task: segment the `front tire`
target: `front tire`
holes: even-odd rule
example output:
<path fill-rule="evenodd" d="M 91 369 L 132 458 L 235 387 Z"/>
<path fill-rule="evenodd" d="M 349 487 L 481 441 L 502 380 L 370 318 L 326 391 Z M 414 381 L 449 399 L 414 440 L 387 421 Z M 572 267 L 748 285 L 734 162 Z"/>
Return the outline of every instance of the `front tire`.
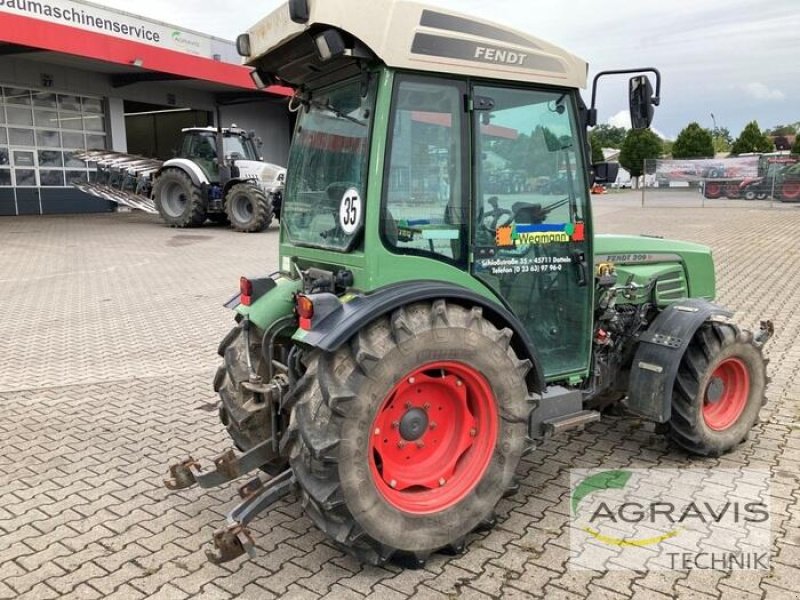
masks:
<path fill-rule="evenodd" d="M 680 446 L 692 453 L 705 456 L 718 456 L 730 451 L 743 441 L 757 421 L 759 412 L 765 401 L 766 379 L 766 364 L 760 348 L 754 344 L 752 334 L 731 324 L 705 323 L 694 336 L 681 362 L 673 391 L 670 431 L 670 437 Z"/>
<path fill-rule="evenodd" d="M 781 190 L 781 199 L 785 201 L 800 201 L 800 180 L 795 181 L 791 180 L 783 183 Z"/>
<path fill-rule="evenodd" d="M 289 460 L 300 487 L 306 514 L 338 545 L 364 563 L 381 564 L 393 556 L 419 567 L 431 553 L 440 550 L 461 551 L 467 534 L 480 526 L 493 525 L 495 505 L 516 487 L 514 474 L 526 445 L 528 406 L 525 378 L 531 362 L 518 360 L 510 346 L 511 330 L 499 330 L 483 318 L 479 308 L 468 309 L 441 301 L 406 306 L 364 328 L 348 345 L 333 353 L 312 352 L 292 416 L 288 441 Z"/>
<path fill-rule="evenodd" d="M 190 177 L 181 170 L 173 168 L 165 171 L 157 179 L 153 188 L 153 197 L 156 208 L 164 222 L 173 227 L 183 228 L 200 226 L 206 221 L 206 200 L 203 195 L 201 189 L 194 185 Z"/>
<path fill-rule="evenodd" d="M 273 209 L 265 193 L 254 184 L 240 183 L 232 186 L 226 195 L 225 204 L 225 211 L 230 223 L 231 227 L 237 231 L 247 233 L 260 232 L 268 228 L 273 218 Z"/>

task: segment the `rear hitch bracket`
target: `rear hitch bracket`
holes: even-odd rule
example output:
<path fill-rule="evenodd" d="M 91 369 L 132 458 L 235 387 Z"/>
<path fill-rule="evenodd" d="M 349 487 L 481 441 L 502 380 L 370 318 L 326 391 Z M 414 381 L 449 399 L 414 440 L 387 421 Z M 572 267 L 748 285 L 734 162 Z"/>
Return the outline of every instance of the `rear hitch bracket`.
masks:
<path fill-rule="evenodd" d="M 199 462 L 190 457 L 169 467 L 169 478 L 164 480 L 164 486 L 171 490 L 178 490 L 185 489 L 197 484 L 202 488 L 208 488 L 215 487 L 233 480 L 244 474 L 256 469 L 269 462 L 274 458 L 273 442 L 272 438 L 268 438 L 245 453 L 237 456 L 231 448 L 214 459 L 214 470 L 204 471 Z"/>
<path fill-rule="evenodd" d="M 207 549 L 205 553 L 210 562 L 218 564 L 230 561 L 246 553 L 252 558 L 255 557 L 255 546 L 251 533 L 246 527 L 256 516 L 293 490 L 296 483 L 296 479 L 291 469 L 287 469 L 278 475 L 263 483 L 258 476 L 240 488 L 239 495 L 244 499 L 228 513 L 226 526 L 216 531 L 213 535 L 212 542 L 215 549 Z"/>

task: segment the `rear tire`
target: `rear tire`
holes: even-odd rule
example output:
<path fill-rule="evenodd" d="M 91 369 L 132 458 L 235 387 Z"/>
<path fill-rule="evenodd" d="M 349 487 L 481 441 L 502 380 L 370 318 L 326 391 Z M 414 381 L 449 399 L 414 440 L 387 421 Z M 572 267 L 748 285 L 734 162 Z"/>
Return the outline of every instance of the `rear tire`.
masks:
<path fill-rule="evenodd" d="M 268 228 L 273 218 L 273 211 L 270 201 L 262 190 L 253 184 L 245 183 L 240 183 L 232 186 L 225 197 L 225 211 L 230 223 L 231 227 L 237 231 L 246 233 L 259 232 Z"/>
<path fill-rule="evenodd" d="M 722 187 L 720 183 L 714 182 L 706 182 L 704 186 L 704 194 L 706 198 L 711 199 L 715 199 L 719 198 L 722 194 Z"/>
<path fill-rule="evenodd" d="M 219 395 L 221 401 L 219 409 L 220 419 L 239 450 L 246 451 L 266 440 L 271 433 L 271 415 L 268 407 L 260 396 L 244 388 L 241 384 L 250 380 L 246 352 L 250 351 L 250 362 L 257 375 L 266 376 L 265 365 L 261 350 L 261 338 L 257 330 L 250 331 L 250 344 L 248 349 L 245 336 L 240 326 L 236 326 L 224 337 L 217 351 L 223 358 L 223 364 L 219 367 L 214 379 L 214 389 Z M 274 475 L 286 468 L 286 460 L 281 458 L 263 467 L 264 471 Z M 286 421 L 286 415 L 278 417 Z"/>
<path fill-rule="evenodd" d="M 730 451 L 743 441 L 758 419 L 759 412 L 765 401 L 766 379 L 766 364 L 760 349 L 753 342 L 752 334 L 731 324 L 705 323 L 692 339 L 681 362 L 673 391 L 670 425 L 670 437 L 680 446 L 692 453 L 705 456 L 718 456 Z"/>
<path fill-rule="evenodd" d="M 165 171 L 157 178 L 153 188 L 153 197 L 156 208 L 164 222 L 173 227 L 183 228 L 200 226 L 206 221 L 206 200 L 203 195 L 201 189 L 194 185 L 190 177 L 181 170 L 173 168 Z"/>
<path fill-rule="evenodd" d="M 290 463 L 301 490 L 305 512 L 337 545 L 363 562 L 381 565 L 391 557 L 420 567 L 432 552 L 443 550 L 460 552 L 470 531 L 494 524 L 494 509 L 500 499 L 517 488 L 514 473 L 526 446 L 528 406 L 525 378 L 531 362 L 518 360 L 510 346 L 511 330 L 499 330 L 483 318 L 479 308 L 468 309 L 440 301 L 410 305 L 372 323 L 334 354 L 315 351 L 307 358 L 308 369 L 301 381 L 287 439 Z M 454 468 L 446 479 L 443 465 Z M 404 413 L 393 423 L 393 411 Z"/>

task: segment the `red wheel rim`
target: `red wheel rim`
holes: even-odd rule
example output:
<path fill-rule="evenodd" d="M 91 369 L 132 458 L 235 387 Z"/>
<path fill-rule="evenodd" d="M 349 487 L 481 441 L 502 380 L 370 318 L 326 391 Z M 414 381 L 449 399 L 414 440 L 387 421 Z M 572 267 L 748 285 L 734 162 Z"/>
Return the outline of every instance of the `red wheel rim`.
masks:
<path fill-rule="evenodd" d="M 729 198 L 734 199 L 740 197 L 740 187 L 736 184 L 729 184 L 726 189 L 726 194 Z"/>
<path fill-rule="evenodd" d="M 800 182 L 788 182 L 783 184 L 783 194 L 782 194 L 784 198 L 795 199 L 800 197 Z"/>
<path fill-rule="evenodd" d="M 369 444 L 369 459 L 372 476 L 377 489 L 390 504 L 401 511 L 417 514 L 429 514 L 444 510 L 456 504 L 472 491 L 484 475 L 493 454 L 498 432 L 498 417 L 495 397 L 486 379 L 477 371 L 461 363 L 441 361 L 425 364 L 402 378 L 385 398 L 372 425 Z"/>
<path fill-rule="evenodd" d="M 712 374 L 704 395 L 703 414 L 706 425 L 711 429 L 717 431 L 726 430 L 738 420 L 745 408 L 750 390 L 750 379 L 748 370 L 744 362 L 737 358 L 728 358 L 719 363 Z"/>
<path fill-rule="evenodd" d="M 705 189 L 707 197 L 714 198 L 718 197 L 721 193 L 721 188 L 720 184 L 714 183 L 707 183 Z"/>

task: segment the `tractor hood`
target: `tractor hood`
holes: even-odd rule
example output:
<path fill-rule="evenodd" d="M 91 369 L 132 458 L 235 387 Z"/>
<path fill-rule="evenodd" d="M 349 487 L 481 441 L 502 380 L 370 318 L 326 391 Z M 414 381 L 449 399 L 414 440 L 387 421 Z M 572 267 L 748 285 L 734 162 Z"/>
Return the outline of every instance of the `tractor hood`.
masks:
<path fill-rule="evenodd" d="M 239 178 L 245 180 L 249 179 L 258 181 L 263 185 L 270 188 L 276 188 L 284 185 L 286 173 L 286 169 L 277 165 L 258 161 L 236 160 L 235 165 L 239 171 Z"/>
<path fill-rule="evenodd" d="M 594 239 L 594 258 L 595 264 L 610 262 L 618 266 L 656 265 L 664 263 L 679 263 L 683 265 L 691 296 L 713 299 L 715 295 L 715 274 L 711 249 L 705 245 L 682 241 L 643 236 L 619 235 L 596 235 Z"/>

